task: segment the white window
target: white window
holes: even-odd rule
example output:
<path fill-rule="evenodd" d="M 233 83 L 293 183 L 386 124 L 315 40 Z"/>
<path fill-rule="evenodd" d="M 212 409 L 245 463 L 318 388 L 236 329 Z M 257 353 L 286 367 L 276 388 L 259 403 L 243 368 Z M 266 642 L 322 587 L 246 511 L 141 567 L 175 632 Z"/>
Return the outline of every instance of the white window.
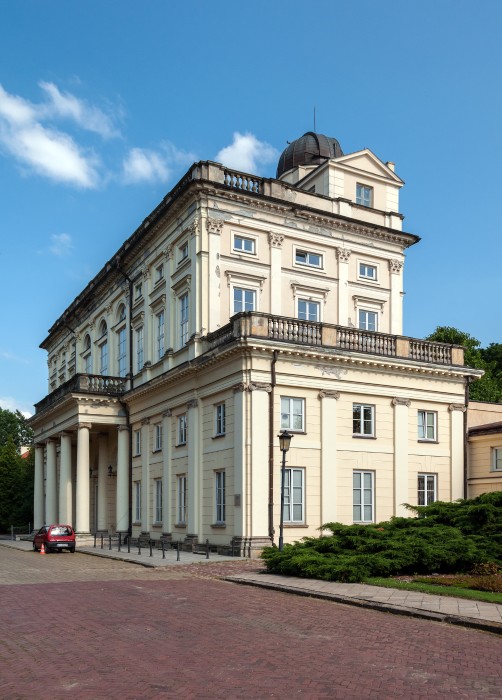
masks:
<path fill-rule="evenodd" d="M 323 256 L 320 254 L 308 251 L 300 250 L 296 250 L 295 255 L 295 260 L 296 264 L 304 265 L 318 268 L 322 268 L 323 264 Z"/>
<path fill-rule="evenodd" d="M 118 376 L 122 377 L 126 376 L 127 369 L 126 364 L 126 329 L 122 327 L 117 333 L 118 357 L 117 361 L 118 363 Z"/>
<path fill-rule="evenodd" d="M 437 441 L 437 413 L 433 411 L 418 410 L 418 440 L 433 441 Z"/>
<path fill-rule="evenodd" d="M 374 188 L 357 183 L 356 188 L 356 204 L 358 204 L 367 207 L 371 207 L 373 198 L 373 189 Z"/>
<path fill-rule="evenodd" d="M 180 330 L 180 342 L 182 346 L 185 345 L 188 340 L 189 324 L 189 308 L 188 304 L 189 300 L 188 293 L 185 293 L 179 300 L 179 308 Z"/>
<path fill-rule="evenodd" d="M 156 335 L 157 357 L 159 361 L 164 355 L 165 347 L 164 343 L 165 333 L 165 315 L 163 310 L 156 315 Z"/>
<path fill-rule="evenodd" d="M 358 328 L 362 330 L 373 331 L 378 331 L 378 312 L 360 309 L 358 311 Z"/>
<path fill-rule="evenodd" d="M 161 523 L 163 518 L 163 514 L 162 485 L 162 479 L 155 479 L 155 523 Z"/>
<path fill-rule="evenodd" d="M 418 496 L 417 505 L 422 506 L 429 505 L 437 500 L 437 476 L 434 474 L 418 474 Z"/>
<path fill-rule="evenodd" d="M 215 492 L 216 514 L 216 523 L 225 523 L 226 517 L 226 505 L 225 482 L 226 478 L 225 475 L 225 471 L 217 471 L 215 474 Z"/>
<path fill-rule="evenodd" d="M 492 471 L 502 471 L 502 448 L 494 448 L 492 451 Z"/>
<path fill-rule="evenodd" d="M 353 435 L 358 436 L 374 436 L 375 430 L 374 422 L 375 408 L 373 405 L 357 404 L 353 404 Z"/>
<path fill-rule="evenodd" d="M 177 445 L 185 445 L 187 441 L 187 418 L 186 414 L 181 414 L 183 415 L 178 416 L 178 440 Z"/>
<path fill-rule="evenodd" d="M 312 301 L 304 299 L 298 299 L 298 318 L 302 320 L 317 322 L 321 321 L 320 320 L 320 302 Z"/>
<path fill-rule="evenodd" d="M 283 516 L 284 522 L 299 523 L 304 523 L 304 470 L 300 468 L 286 468 L 285 473 L 284 500 L 284 505 Z"/>
<path fill-rule="evenodd" d="M 140 282 L 135 285 L 135 298 L 136 300 L 142 298 L 143 294 L 142 289 L 142 283 Z"/>
<path fill-rule="evenodd" d="M 256 308 L 256 290 L 234 287 L 233 292 L 233 312 L 236 313 L 247 311 L 254 311 Z"/>
<path fill-rule="evenodd" d="M 162 440 L 163 436 L 162 429 L 162 425 L 157 423 L 154 427 L 154 451 L 158 451 L 162 450 Z"/>
<path fill-rule="evenodd" d="M 358 470 L 353 472 L 353 522 L 360 523 L 373 522 L 374 518 L 374 473 L 370 471 L 360 471 Z"/>
<path fill-rule="evenodd" d="M 304 424 L 305 402 L 304 398 L 281 397 L 281 430 L 304 431 L 305 429 Z"/>
<path fill-rule="evenodd" d="M 135 453 L 134 451 L 135 456 L 139 456 L 141 453 L 141 430 L 138 430 L 134 432 L 134 443 Z"/>
<path fill-rule="evenodd" d="M 226 431 L 226 412 L 225 403 L 220 403 L 215 406 L 215 435 L 218 436 L 224 435 Z"/>
<path fill-rule="evenodd" d="M 156 277 L 155 281 L 156 283 L 161 281 L 164 277 L 164 264 L 162 263 L 156 267 Z"/>
<path fill-rule="evenodd" d="M 178 476 L 177 483 L 177 517 L 178 525 L 185 525 L 187 516 L 187 479 L 186 475 Z"/>
<path fill-rule="evenodd" d="M 247 237 L 235 235 L 233 243 L 233 250 L 236 251 L 251 254 L 256 254 L 256 243 L 255 239 Z"/>
<path fill-rule="evenodd" d="M 137 372 L 141 371 L 143 367 L 144 363 L 144 330 L 143 325 L 136 330 L 136 368 Z"/>
<path fill-rule="evenodd" d="M 179 263 L 180 263 L 187 259 L 189 254 L 189 246 L 188 241 L 185 241 L 179 246 L 178 251 L 178 259 Z"/>
<path fill-rule="evenodd" d="M 141 522 L 141 481 L 136 481 L 134 485 L 135 486 L 134 493 L 134 518 L 137 523 Z"/>
<path fill-rule="evenodd" d="M 359 276 L 361 279 L 375 281 L 377 280 L 377 267 L 373 265 L 366 264 L 361 262 L 359 265 Z"/>

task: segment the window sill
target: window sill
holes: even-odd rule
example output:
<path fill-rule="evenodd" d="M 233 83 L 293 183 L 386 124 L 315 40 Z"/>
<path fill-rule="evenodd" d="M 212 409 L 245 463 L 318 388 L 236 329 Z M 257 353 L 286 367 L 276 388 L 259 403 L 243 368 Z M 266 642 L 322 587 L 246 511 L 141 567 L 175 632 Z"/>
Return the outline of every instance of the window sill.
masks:
<path fill-rule="evenodd" d="M 418 439 L 417 442 L 420 443 L 424 443 L 439 444 L 439 441 L 437 440 L 422 439 Z"/>
<path fill-rule="evenodd" d="M 226 527 L 226 523 L 224 522 L 222 523 L 214 523 L 209 526 L 213 529 L 225 529 Z"/>
<path fill-rule="evenodd" d="M 186 523 L 177 523 L 173 526 L 176 528 L 185 528 L 187 527 Z"/>
<path fill-rule="evenodd" d="M 219 439 L 226 437 L 226 433 L 220 433 L 212 436 L 213 441 L 214 440 Z"/>
<path fill-rule="evenodd" d="M 308 528 L 309 526 L 308 524 L 302 523 L 284 523 L 284 525 L 283 525 L 285 529 L 302 528 Z"/>
<path fill-rule="evenodd" d="M 370 435 L 366 435 L 354 434 L 351 436 L 355 439 L 364 439 L 375 440 L 377 439 L 376 436 Z"/>
<path fill-rule="evenodd" d="M 152 528 L 162 528 L 162 522 L 158 521 L 160 522 L 156 522 L 152 523 Z"/>
<path fill-rule="evenodd" d="M 162 452 L 162 448 L 155 448 L 157 449 L 153 449 L 152 452 L 153 454 L 157 453 Z"/>
<path fill-rule="evenodd" d="M 185 442 L 181 443 L 179 443 L 175 445 L 176 448 L 181 447 L 186 447 L 187 443 Z"/>

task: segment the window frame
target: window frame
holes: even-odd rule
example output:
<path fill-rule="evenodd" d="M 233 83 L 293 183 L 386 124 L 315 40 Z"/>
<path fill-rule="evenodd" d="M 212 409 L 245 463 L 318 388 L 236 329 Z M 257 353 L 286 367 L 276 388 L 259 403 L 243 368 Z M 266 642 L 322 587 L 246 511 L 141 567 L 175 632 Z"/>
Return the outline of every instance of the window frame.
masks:
<path fill-rule="evenodd" d="M 154 479 L 155 485 L 155 523 L 160 525 L 163 521 L 163 497 L 162 478 Z"/>
<path fill-rule="evenodd" d="M 369 404 L 357 402 L 352 403 L 352 436 L 358 438 L 376 438 L 376 408 L 374 404 Z M 364 416 L 364 409 L 370 409 L 371 416 L 370 417 L 370 432 L 365 431 L 364 427 L 368 420 Z M 360 427 L 359 431 L 356 430 L 356 421 L 360 421 Z M 356 409 L 359 409 L 360 415 L 358 419 L 355 415 Z"/>
<path fill-rule="evenodd" d="M 257 242 L 255 237 L 253 237 L 235 233 L 233 236 L 232 245 L 232 252 L 239 254 L 251 255 L 256 256 L 257 254 Z M 243 247 L 239 247 L 236 245 L 237 241 L 248 242 L 251 244 L 251 250 L 247 250 Z"/>
<path fill-rule="evenodd" d="M 188 414 L 184 413 L 177 416 L 177 441 L 176 446 L 185 446 L 187 443 L 187 415 Z"/>
<path fill-rule="evenodd" d="M 370 186 L 363 183 L 356 183 L 356 204 L 368 208 L 373 208 L 374 194 L 374 188 Z"/>
<path fill-rule="evenodd" d="M 438 411 L 431 411 L 424 409 L 417 409 L 417 442 L 427 442 L 438 443 Z M 427 435 L 429 427 L 432 427 L 433 431 L 433 437 L 428 437 Z M 428 417 L 433 416 L 433 425 L 429 426 Z M 424 417 L 424 420 L 422 424 L 420 418 L 422 413 Z M 423 429 L 423 435 L 420 434 L 421 429 Z"/>
<path fill-rule="evenodd" d="M 321 305 L 320 301 L 314 299 L 310 299 L 298 297 L 297 302 L 297 318 L 304 321 L 317 323 L 321 322 Z M 311 306 L 315 306 L 316 310 L 316 317 L 315 319 L 307 317 L 306 318 L 302 318 L 300 310 L 300 304 L 305 304 L 306 308 Z M 309 312 L 304 315 L 308 316 Z"/>
<path fill-rule="evenodd" d="M 134 523 L 142 523 L 142 512 L 141 503 L 142 497 L 141 490 L 142 492 L 141 485 L 141 480 L 134 481 L 135 487 L 135 497 L 134 510 L 135 518 Z"/>
<path fill-rule="evenodd" d="M 285 470 L 284 497 L 283 522 L 293 525 L 302 525 L 306 523 L 305 514 L 305 468 L 299 467 L 287 467 Z M 300 487 L 301 493 L 301 500 L 298 504 L 294 497 L 294 491 L 299 488 L 294 483 L 294 478 L 292 482 L 292 477 L 298 473 L 301 475 L 301 483 Z M 299 505 L 301 509 L 301 518 L 294 517 L 295 509 Z M 290 498 L 293 493 L 293 499 Z"/>
<path fill-rule="evenodd" d="M 180 265 L 184 262 L 189 258 L 189 243 L 188 238 L 178 245 L 178 265 Z"/>
<path fill-rule="evenodd" d="M 371 309 L 359 308 L 357 309 L 358 321 L 358 329 L 369 332 L 378 332 L 379 324 L 379 312 Z M 373 325 L 368 322 L 370 314 L 374 320 L 374 329 L 366 326 Z M 364 313 L 366 316 L 365 325 L 362 326 L 361 317 Z"/>
<path fill-rule="evenodd" d="M 498 472 L 502 472 L 502 447 L 493 447 L 492 450 L 491 468 L 490 471 L 498 473 Z"/>
<path fill-rule="evenodd" d="M 176 527 L 186 527 L 187 521 L 187 474 L 181 474 L 177 476 L 177 520 Z"/>
<path fill-rule="evenodd" d="M 156 344 L 157 361 L 160 361 L 163 357 L 165 353 L 165 310 L 161 309 L 155 316 Z"/>
<path fill-rule="evenodd" d="M 372 263 L 368 263 L 363 261 L 358 261 L 358 278 L 367 282 L 378 282 L 378 266 Z M 366 270 L 370 270 L 370 269 L 374 271 L 374 276 L 371 276 L 364 273 L 363 268 Z"/>
<path fill-rule="evenodd" d="M 139 372 L 143 369 L 144 365 L 144 326 L 142 325 L 135 330 L 136 348 L 136 371 Z"/>
<path fill-rule="evenodd" d="M 157 284 L 163 280 L 165 276 L 165 266 L 163 262 L 159 264 L 158 264 L 155 269 L 156 275 L 155 284 Z"/>
<path fill-rule="evenodd" d="M 252 288 L 243 287 L 237 286 L 232 286 L 232 305 L 233 311 L 232 315 L 243 312 L 252 312 L 257 311 L 257 297 L 256 290 Z M 252 294 L 252 308 L 246 308 L 247 301 L 243 299 L 239 302 L 245 308 L 236 309 L 236 292 L 244 292 L 243 297 L 247 293 Z"/>
<path fill-rule="evenodd" d="M 421 472 L 417 474 L 417 505 L 422 506 L 429 505 L 437 501 L 437 474 L 433 473 L 425 473 Z M 433 494 L 432 501 L 429 497 L 430 490 L 428 485 L 431 480 L 433 484 L 433 488 L 432 492 Z M 424 482 L 422 489 L 420 486 L 420 481 L 422 478 Z M 423 498 L 420 497 L 421 493 L 423 494 Z M 423 503 L 419 502 L 423 499 Z"/>
<path fill-rule="evenodd" d="M 353 511 L 352 515 L 353 523 L 360 524 L 375 523 L 375 472 L 372 470 L 354 469 L 353 472 L 353 478 L 352 491 L 353 489 L 352 502 Z M 371 498 L 370 504 L 365 503 L 364 492 L 370 490 Z M 371 510 L 371 518 L 365 518 L 365 507 L 369 506 Z M 368 489 L 364 483 L 364 476 L 370 476 L 370 488 Z M 360 508 L 361 519 L 357 519 L 355 516 L 355 508 Z M 360 485 L 356 487 L 355 480 L 356 475 L 361 476 Z M 359 502 L 356 502 L 355 495 L 356 491 L 360 491 L 360 497 Z"/>
<path fill-rule="evenodd" d="M 180 344 L 182 348 L 188 342 L 189 336 L 189 294 L 187 290 L 178 298 L 179 306 L 179 314 Z"/>
<path fill-rule="evenodd" d="M 215 471 L 215 524 L 220 525 L 226 524 L 226 471 L 223 469 Z"/>
<path fill-rule="evenodd" d="M 221 402 L 215 405 L 215 437 L 223 437 L 226 433 L 226 407 L 225 402 Z"/>
<path fill-rule="evenodd" d="M 124 326 L 116 331 L 117 339 L 117 373 L 119 377 L 126 377 L 127 373 L 127 330 L 125 326 Z"/>
<path fill-rule="evenodd" d="M 161 423 L 154 424 L 154 443 L 153 452 L 157 452 L 162 451 L 163 445 L 163 427 Z"/>
<path fill-rule="evenodd" d="M 308 267 L 321 270 L 324 269 L 324 258 L 322 253 L 318 253 L 314 251 L 310 251 L 303 248 L 295 248 L 294 253 L 294 264 L 303 267 Z M 310 260 L 311 256 L 315 256 L 319 258 L 319 264 L 315 263 Z M 298 255 L 305 255 L 305 261 L 298 260 Z"/>
<path fill-rule="evenodd" d="M 140 456 L 141 454 L 141 429 L 134 431 L 134 445 L 135 451 L 133 456 Z"/>
<path fill-rule="evenodd" d="M 280 430 L 287 430 L 294 433 L 306 433 L 306 400 L 304 397 L 284 396 L 280 395 Z M 301 415 L 294 412 L 294 406 L 293 401 L 299 401 L 301 404 L 301 412 L 302 428 L 294 428 L 294 419 L 295 415 Z M 288 411 L 284 410 L 283 407 L 285 401 L 289 402 Z M 288 421 L 284 420 L 283 416 L 288 416 Z"/>

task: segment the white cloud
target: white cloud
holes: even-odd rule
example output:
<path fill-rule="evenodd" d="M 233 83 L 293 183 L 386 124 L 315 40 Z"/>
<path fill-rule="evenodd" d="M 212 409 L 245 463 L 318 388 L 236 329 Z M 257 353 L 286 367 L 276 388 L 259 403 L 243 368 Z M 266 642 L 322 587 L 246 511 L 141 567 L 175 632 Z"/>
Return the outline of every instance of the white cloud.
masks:
<path fill-rule="evenodd" d="M 242 134 L 236 131 L 233 135 L 233 142 L 219 151 L 215 158 L 215 160 L 231 168 L 251 173 L 259 173 L 262 166 L 274 161 L 278 157 L 278 153 L 275 148 L 265 142 L 260 141 L 251 133 Z"/>
<path fill-rule="evenodd" d="M 51 240 L 52 242 L 49 248 L 50 252 L 59 257 L 63 257 L 69 254 L 73 248 L 72 239 L 70 235 L 65 233 L 59 234 L 51 234 Z"/>
<path fill-rule="evenodd" d="M 0 408 L 14 412 L 18 410 L 22 413 L 25 418 L 30 418 L 33 414 L 33 407 L 23 403 L 12 397 L 4 397 L 0 396 Z"/>
<path fill-rule="evenodd" d="M 170 172 L 165 158 L 160 154 L 148 149 L 134 148 L 129 151 L 123 162 L 123 178 L 126 183 L 152 182 L 159 181 L 163 182 L 168 179 Z"/>
<path fill-rule="evenodd" d="M 2 358 L 6 360 L 15 362 L 23 364 L 29 364 L 28 360 L 26 360 L 26 359 L 9 352 L 10 351 L 1 351 L 0 354 L 0 358 Z"/>

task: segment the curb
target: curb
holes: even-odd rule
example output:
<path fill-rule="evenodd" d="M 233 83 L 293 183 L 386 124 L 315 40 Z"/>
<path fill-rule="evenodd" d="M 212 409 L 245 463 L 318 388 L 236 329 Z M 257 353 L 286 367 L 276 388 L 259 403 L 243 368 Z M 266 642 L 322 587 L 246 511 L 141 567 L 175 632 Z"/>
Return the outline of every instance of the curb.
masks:
<path fill-rule="evenodd" d="M 502 623 L 493 622 L 433 612 L 366 600 L 361 598 L 353 598 L 337 594 L 321 593 L 305 588 L 294 588 L 281 584 L 251 580 L 234 576 L 226 576 L 224 580 L 238 584 L 259 587 L 286 593 L 344 604 L 376 611 L 442 623 L 455 625 L 495 634 L 502 635 Z"/>

